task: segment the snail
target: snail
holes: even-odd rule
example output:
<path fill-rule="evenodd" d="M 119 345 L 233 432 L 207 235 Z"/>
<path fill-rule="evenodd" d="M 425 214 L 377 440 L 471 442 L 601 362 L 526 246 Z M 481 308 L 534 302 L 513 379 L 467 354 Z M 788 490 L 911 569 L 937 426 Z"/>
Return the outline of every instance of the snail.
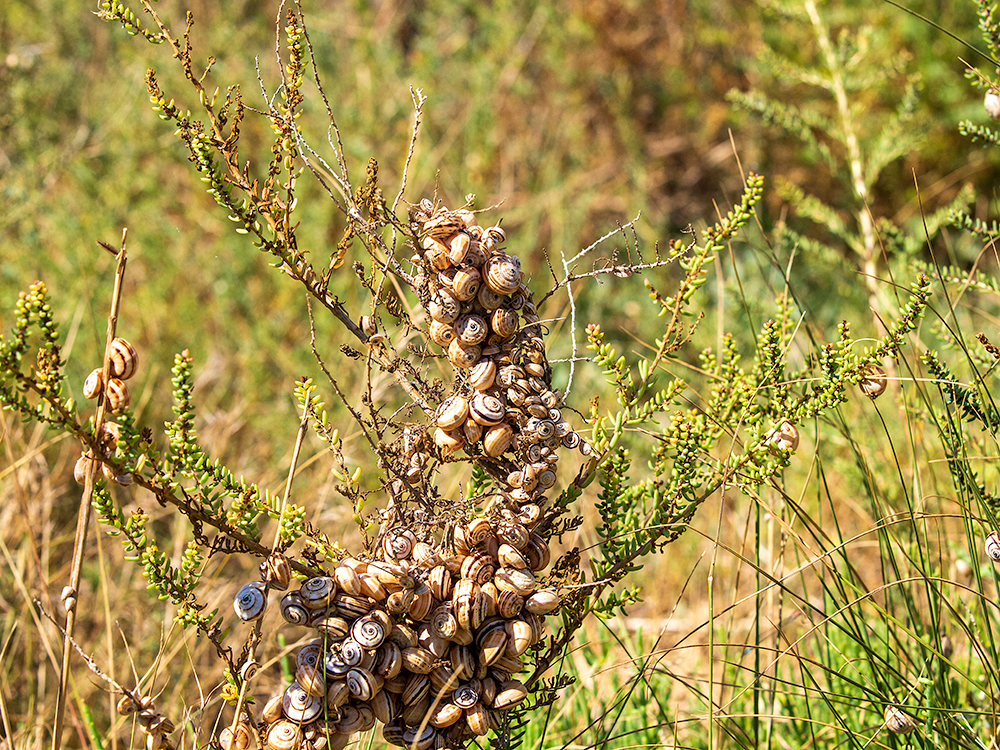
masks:
<path fill-rule="evenodd" d="M 112 340 L 109 356 L 111 378 L 126 380 L 134 375 L 138 362 L 138 356 L 134 347 L 124 338 L 118 337 Z"/>
<path fill-rule="evenodd" d="M 894 705 L 890 705 L 886 707 L 884 714 L 885 725 L 892 733 L 901 734 L 905 734 L 914 730 L 917 725 L 913 717 L 910 716 Z"/>
<path fill-rule="evenodd" d="M 264 614 L 267 604 L 267 597 L 264 583 L 254 581 L 245 585 L 238 591 L 234 601 L 234 609 L 238 617 L 245 621 L 252 621 L 258 619 Z"/>
<path fill-rule="evenodd" d="M 859 386 L 864 394 L 873 400 L 884 393 L 887 387 L 887 374 L 879 365 L 871 364 L 866 367 L 863 379 L 859 382 Z"/>
<path fill-rule="evenodd" d="M 795 426 L 790 422 L 785 420 L 772 433 L 769 439 L 769 448 L 773 455 L 779 456 L 783 453 L 795 452 L 799 444 L 799 434 Z"/>
<path fill-rule="evenodd" d="M 117 378 L 111 378 L 108 382 L 106 390 L 107 401 L 108 407 L 111 412 L 119 412 L 127 408 L 130 403 L 130 396 L 129 389 L 121 379 Z"/>

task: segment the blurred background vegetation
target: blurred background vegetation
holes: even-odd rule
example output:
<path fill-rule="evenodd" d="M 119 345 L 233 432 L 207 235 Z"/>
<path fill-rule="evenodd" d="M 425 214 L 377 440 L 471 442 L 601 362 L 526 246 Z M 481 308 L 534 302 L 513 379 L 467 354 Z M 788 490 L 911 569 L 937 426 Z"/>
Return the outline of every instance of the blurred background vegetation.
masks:
<path fill-rule="evenodd" d="M 807 28 L 761 4 L 707 0 L 420 1 L 319 3 L 303 5 L 319 67 L 356 181 L 373 155 L 387 196 L 398 186 L 414 112 L 408 87 L 421 88 L 427 99 L 407 197 L 413 201 L 437 191 L 450 206 L 474 192 L 480 207 L 499 203 L 512 249 L 524 257 L 537 294 L 547 289 L 546 256 L 557 262 L 641 213 L 636 229 L 644 252 L 724 214 L 742 187 L 741 169 L 762 173 L 768 180 L 757 238 L 719 259 L 720 299 L 739 283 L 739 302 L 703 325 L 703 333 L 732 329 L 751 351 L 754 332 L 787 280 L 819 341 L 834 340 L 839 319 L 852 319 L 860 335 L 877 333 L 856 259 L 844 244 L 841 254 L 790 254 L 769 240 L 779 226 L 840 247 L 828 231 L 796 217 L 777 182 L 802 187 L 832 207 L 850 203 L 842 178 L 824 167 L 816 151 L 729 104 L 728 91 L 756 89 L 801 106 L 827 107 L 831 97 L 799 80 L 762 72 L 767 49 L 807 65 L 816 51 Z M 309 325 L 304 297 L 239 236 L 196 180 L 182 145 L 149 107 L 142 76 L 153 66 L 166 94 L 193 109 L 167 51 L 127 37 L 97 19 L 93 4 L 8 0 L 0 8 L 0 292 L 6 310 L 35 277 L 45 280 L 59 307 L 75 394 L 101 352 L 114 261 L 94 241 L 117 243 L 127 225 L 130 257 L 120 331 L 138 347 L 144 362 L 132 393 L 139 419 L 154 427 L 170 417 L 169 370 L 174 352 L 190 348 L 198 375 L 199 431 L 209 452 L 273 490 L 281 485 L 297 424 L 291 386 L 298 376 L 319 374 L 307 347 Z M 921 237 L 920 218 L 950 203 L 966 183 L 974 186 L 973 215 L 994 217 L 999 160 L 957 134 L 959 119 L 985 120 L 981 102 L 962 77 L 971 51 L 929 24 L 890 5 L 845 1 L 823 7 L 832 35 L 867 25 L 876 75 L 864 101 L 863 130 L 888 117 L 902 102 L 907 75 L 917 82 L 909 133 L 922 144 L 885 167 L 868 198 L 872 212 Z M 0 478 L 16 475 L 17 482 L 0 482 L 5 547 L 36 562 L 40 576 L 25 587 L 56 598 L 66 576 L 79 491 L 69 477 L 78 450 L 5 418 Z M 254 64 L 271 92 L 275 88 L 275 2 L 195 0 L 159 8 L 178 31 L 185 7 L 193 10 L 195 58 L 217 57 L 212 86 L 241 85 L 246 103 L 263 103 Z M 582 322 L 599 321 L 618 350 L 641 352 L 659 333 L 640 277 L 578 288 Z M 703 587 L 683 587 L 699 555 L 734 509 L 700 521 L 706 537 L 688 535 L 678 545 L 691 563 L 653 561 L 643 575 L 660 581 L 637 614 L 659 624 L 686 591 L 674 627 L 682 632 L 705 620 Z M 343 231 L 343 219 L 307 178 L 300 183 L 300 245 L 320 259 L 331 253 Z M 351 511 L 339 505 L 318 447 L 297 480 L 296 491 L 313 496 L 311 521 L 346 527 Z M 978 42 L 974 4 L 911 0 L 908 6 L 963 39 Z M 932 258 L 970 268 L 982 244 L 948 232 L 904 260 Z M 168 613 L 149 619 L 143 632 L 137 612 L 114 610 L 126 633 L 154 651 Z M 267 160 L 270 131 L 251 116 L 244 125 L 244 156 L 261 165 Z M 104 592 L 104 602 L 145 602 L 137 570 L 129 569 Z M 16 621 L 17 582 L 0 577 L 0 616 L 8 633 Z M 348 270 L 350 255 L 336 291 L 359 316 L 368 301 Z M 316 146 L 327 137 L 324 116 L 314 96 L 303 126 Z M 576 383 L 577 409 L 604 386 L 593 372 Z M 570 351 L 566 336 L 583 334 L 553 322 L 553 357 Z M 864 472 L 849 466 L 832 484 L 854 489 L 866 482 Z M 108 639 L 94 650 L 112 659 L 114 639 L 100 627 L 82 640 Z M 347 441 L 348 457 L 364 468 L 368 457 L 363 445 Z M 320 318 L 319 334 L 340 342 L 345 333 Z M 95 581 L 108 570 L 101 540 L 92 572 Z M 666 290 L 676 269 L 649 280 Z M 688 360 L 694 368 L 702 340 L 691 343 Z M 545 315 L 560 320 L 567 312 L 558 304 Z M 817 139 L 838 150 L 830 135 L 818 131 Z M 220 586 L 222 607 L 232 593 Z M 892 256 L 878 270 L 892 272 Z"/>

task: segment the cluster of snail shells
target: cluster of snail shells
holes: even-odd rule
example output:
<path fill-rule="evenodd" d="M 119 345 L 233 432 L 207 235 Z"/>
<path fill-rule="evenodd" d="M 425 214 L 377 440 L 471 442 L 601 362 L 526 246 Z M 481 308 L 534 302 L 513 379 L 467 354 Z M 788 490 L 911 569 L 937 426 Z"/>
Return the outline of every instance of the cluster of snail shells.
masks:
<path fill-rule="evenodd" d="M 383 738 L 391 744 L 425 750 L 432 747 L 458 747 L 498 726 L 499 715 L 525 700 L 528 689 L 514 676 L 523 669 L 522 655 L 543 636 L 544 616 L 556 610 L 561 600 L 554 591 L 539 588 L 537 577 L 550 564 L 548 544 L 512 515 L 508 520 L 492 522 L 482 516 L 455 530 L 452 548 L 418 541 L 412 532 L 402 527 L 387 530 L 373 562 L 343 559 L 330 576 L 312 577 L 281 598 L 281 614 L 287 622 L 316 630 L 318 637 L 297 651 L 295 682 L 265 704 L 261 715 L 266 745 L 274 750 L 319 750 L 344 747 L 353 734 L 382 725 Z M 235 603 L 238 613 L 260 593 L 263 601 L 239 615 L 248 620 L 263 613 L 268 586 L 255 582 L 243 588 Z"/>
<path fill-rule="evenodd" d="M 123 716 L 137 715 L 137 722 L 146 738 L 145 745 L 148 750 L 172 750 L 174 746 L 168 736 L 175 731 L 175 724 L 164 715 L 156 711 L 151 696 L 144 696 L 137 702 L 131 695 L 126 694 L 119 701 L 117 705 L 117 712 Z"/>
<path fill-rule="evenodd" d="M 106 400 L 108 410 L 113 413 L 126 409 L 130 402 L 130 392 L 125 382 L 135 374 L 138 362 L 138 355 L 133 345 L 123 338 L 119 337 L 112 340 L 109 358 L 109 378 L 105 386 L 102 367 L 96 368 L 87 377 L 83 386 L 83 393 L 86 398 L 95 399 L 103 393 Z M 113 422 L 104 422 L 101 427 L 99 441 L 106 452 L 114 452 L 119 438 L 119 426 Z M 94 462 L 98 460 L 88 452 L 83 452 L 74 467 L 74 479 L 82 485 Z M 125 486 L 132 483 L 132 476 L 128 474 L 116 474 L 111 466 L 102 462 L 101 468 L 107 480 Z"/>
<path fill-rule="evenodd" d="M 443 348 L 455 369 L 466 374 L 456 392 L 442 403 L 436 413 L 432 439 L 438 451 L 446 457 L 463 448 L 470 453 L 477 450 L 496 460 L 509 451 L 517 456 L 516 468 L 507 479 L 516 501 L 527 502 L 535 490 L 543 491 L 554 485 L 558 448 L 590 449 L 561 415 L 562 396 L 551 388 L 551 369 L 546 358 L 537 311 L 523 276 L 518 256 L 505 252 L 506 232 L 499 226 L 479 227 L 471 210 L 449 211 L 424 200 L 413 216 L 422 251 L 411 258 L 420 270 L 413 282 L 430 318 L 429 335 L 433 342 Z M 416 481 L 421 475 L 427 457 L 416 451 L 411 458 L 407 476 Z"/>

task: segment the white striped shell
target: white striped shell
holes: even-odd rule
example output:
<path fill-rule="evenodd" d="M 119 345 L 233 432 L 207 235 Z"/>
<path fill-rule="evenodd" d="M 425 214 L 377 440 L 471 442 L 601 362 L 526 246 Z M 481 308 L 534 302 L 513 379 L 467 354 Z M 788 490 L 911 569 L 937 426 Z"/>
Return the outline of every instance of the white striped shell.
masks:
<path fill-rule="evenodd" d="M 417 541 L 416 537 L 413 532 L 403 527 L 397 527 L 388 530 L 384 536 L 382 542 L 382 550 L 388 560 L 403 560 L 409 558 Z"/>
<path fill-rule="evenodd" d="M 455 329 L 460 339 L 466 344 L 472 345 L 479 344 L 486 339 L 489 329 L 485 319 L 478 315 L 471 314 L 460 317 L 455 324 Z"/>
<path fill-rule="evenodd" d="M 130 402 L 130 396 L 129 389 L 121 379 L 115 378 L 111 378 L 108 383 L 106 391 L 108 409 L 113 412 L 118 412 L 128 407 Z"/>
<path fill-rule="evenodd" d="M 452 324 L 436 320 L 432 320 L 429 326 L 429 333 L 430 337 L 435 344 L 443 347 L 447 347 L 456 339 L 457 335 L 455 328 Z"/>
<path fill-rule="evenodd" d="M 518 314 L 514 311 L 505 307 L 501 307 L 493 311 L 491 318 L 491 327 L 494 332 L 502 338 L 507 338 L 515 334 L 518 329 Z"/>
<path fill-rule="evenodd" d="M 469 403 L 467 399 L 459 395 L 453 395 L 446 399 L 441 403 L 436 411 L 435 419 L 437 426 L 444 430 L 453 430 L 459 427 L 467 419 L 469 412 Z"/>
<path fill-rule="evenodd" d="M 985 542 L 985 551 L 992 561 L 996 562 L 1000 562 L 1000 535 L 998 535 L 996 531 L 990 533 Z"/>
<path fill-rule="evenodd" d="M 506 295 L 511 294 L 517 290 L 521 280 L 521 272 L 519 260 L 515 257 L 500 253 L 489 258 L 483 268 L 483 275 L 484 281 L 492 289 L 499 294 Z"/>
<path fill-rule="evenodd" d="M 482 284 L 477 295 L 477 299 L 480 305 L 487 311 L 492 311 L 501 307 L 506 299 L 506 296 L 497 293 L 486 284 Z"/>
<path fill-rule="evenodd" d="M 520 681 L 512 680 L 502 684 L 493 702 L 494 707 L 498 709 L 507 709 L 516 705 L 525 699 L 527 695 L 527 689 Z"/>
<path fill-rule="evenodd" d="M 83 395 L 88 399 L 92 399 L 97 397 L 101 393 L 103 381 L 103 375 L 102 368 L 95 368 L 86 378 L 83 385 Z"/>
<path fill-rule="evenodd" d="M 302 731 L 298 725 L 287 720 L 280 720 L 270 726 L 267 731 L 266 740 L 267 747 L 271 750 L 297 750 L 301 745 L 303 737 Z"/>
<path fill-rule="evenodd" d="M 300 586 L 299 592 L 304 605 L 310 609 L 323 609 L 329 604 L 336 592 L 336 584 L 333 578 L 318 576 L 309 579 Z"/>
<path fill-rule="evenodd" d="M 267 604 L 266 588 L 262 582 L 256 581 L 244 585 L 238 592 L 234 600 L 234 609 L 237 615 L 241 620 L 248 621 L 256 620 L 264 614 Z"/>
<path fill-rule="evenodd" d="M 447 289 L 442 288 L 432 297 L 428 305 L 428 312 L 433 320 L 436 320 L 442 323 L 452 323 L 457 320 L 461 312 L 461 302 L 456 298 L 452 292 Z"/>
<path fill-rule="evenodd" d="M 496 426 L 491 427 L 483 439 L 484 450 L 487 456 L 496 458 L 503 454 L 512 444 L 514 436 L 513 430 L 508 424 L 504 423 Z"/>
<path fill-rule="evenodd" d="M 311 695 L 301 686 L 297 682 L 293 682 L 284 692 L 282 700 L 282 709 L 286 717 L 291 721 L 301 724 L 308 723 L 317 717 L 321 713 L 323 702 Z"/>
<path fill-rule="evenodd" d="M 460 430 L 448 430 L 438 427 L 434 433 L 434 442 L 444 456 L 448 457 L 465 445 L 465 438 L 463 434 Z"/>
<path fill-rule="evenodd" d="M 478 269 L 470 267 L 464 267 L 457 270 L 452 283 L 452 289 L 456 297 L 462 301 L 469 301 L 476 297 L 482 282 L 482 277 Z"/>
<path fill-rule="evenodd" d="M 387 635 L 387 629 L 384 623 L 370 616 L 360 618 L 354 622 L 351 628 L 351 634 L 352 638 L 365 648 L 376 648 L 382 644 Z"/>
<path fill-rule="evenodd" d="M 352 696 L 362 701 L 368 701 L 383 688 L 383 679 L 367 670 L 357 667 L 349 670 L 346 677 L 348 688 Z"/>
<path fill-rule="evenodd" d="M 466 258 L 470 246 L 471 240 L 470 236 L 464 232 L 458 232 L 447 241 L 449 257 L 452 263 L 459 266 Z"/>
<path fill-rule="evenodd" d="M 117 337 L 112 342 L 109 356 L 110 362 L 110 377 L 126 380 L 134 375 L 138 362 L 138 356 L 134 347 L 125 338 Z"/>
<path fill-rule="evenodd" d="M 471 367 L 479 361 L 481 357 L 481 348 L 477 345 L 469 345 L 465 343 L 460 339 L 456 337 L 450 344 L 448 348 L 448 356 L 453 366 L 459 369 L 467 369 Z"/>
<path fill-rule="evenodd" d="M 308 625 L 311 617 L 310 611 L 305 605 L 298 590 L 285 593 L 281 600 L 280 607 L 281 614 L 284 619 L 291 624 L 298 625 Z"/>
<path fill-rule="evenodd" d="M 470 381 L 473 388 L 478 391 L 484 391 L 490 388 L 494 383 L 497 372 L 497 368 L 495 362 L 491 359 L 485 357 L 469 370 Z"/>
<path fill-rule="evenodd" d="M 502 401 L 496 397 L 485 393 L 479 392 L 473 397 L 469 406 L 469 414 L 473 420 L 486 427 L 492 427 L 501 423 L 506 415 L 506 409 Z"/>

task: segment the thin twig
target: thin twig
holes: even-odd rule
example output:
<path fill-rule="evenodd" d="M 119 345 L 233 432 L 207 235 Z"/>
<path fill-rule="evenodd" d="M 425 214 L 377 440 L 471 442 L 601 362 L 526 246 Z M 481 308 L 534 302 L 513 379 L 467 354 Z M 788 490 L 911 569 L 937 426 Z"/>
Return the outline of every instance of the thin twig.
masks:
<path fill-rule="evenodd" d="M 65 713 L 66 689 L 70 668 L 70 659 L 73 635 L 75 628 L 82 566 L 92 510 L 91 504 L 96 472 L 100 463 L 96 456 L 88 465 L 79 511 L 75 536 L 73 560 L 69 583 L 70 595 L 73 605 L 67 608 L 65 631 L 59 681 L 57 692 L 52 742 L 52 750 L 59 750 Z M 127 261 L 126 245 L 127 227 L 122 234 L 121 247 L 118 253 L 114 287 L 108 323 L 102 369 L 102 384 L 108 384 L 110 377 L 110 358 L 111 348 L 115 335 L 123 280 Z M 99 397 L 94 433 L 99 436 L 107 408 L 107 397 L 102 392 Z"/>

